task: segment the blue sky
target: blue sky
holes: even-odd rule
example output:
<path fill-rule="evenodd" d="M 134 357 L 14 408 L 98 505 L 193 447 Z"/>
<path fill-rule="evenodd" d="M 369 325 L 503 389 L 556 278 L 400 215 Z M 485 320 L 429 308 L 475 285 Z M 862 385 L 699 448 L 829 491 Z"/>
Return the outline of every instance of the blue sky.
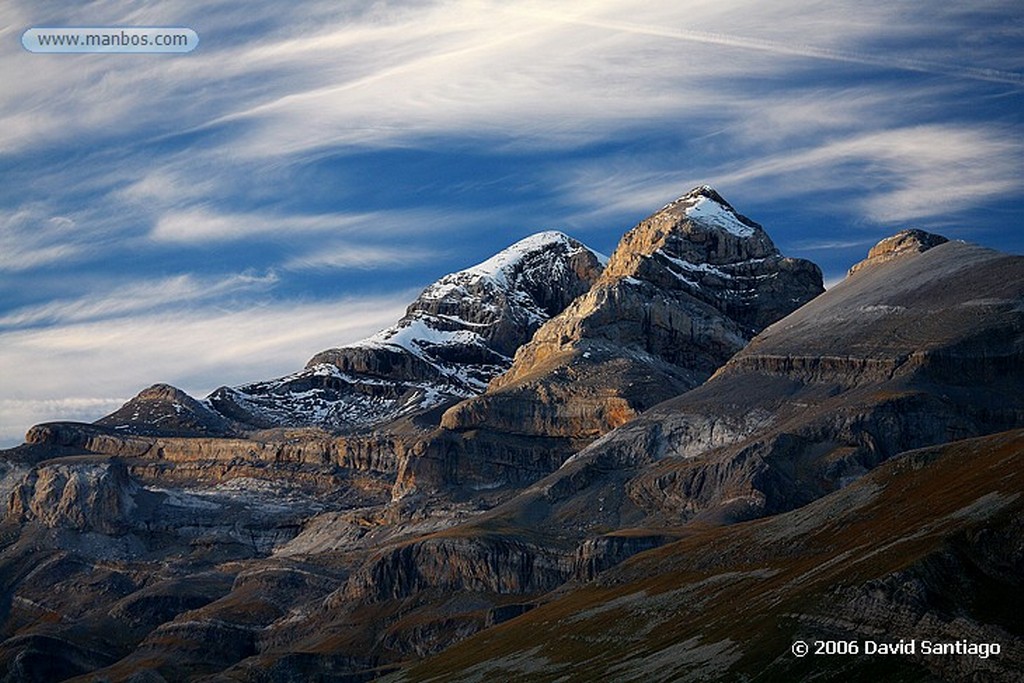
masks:
<path fill-rule="evenodd" d="M 763 224 L 784 253 L 815 260 L 833 282 L 879 238 L 911 225 L 1011 252 L 1024 253 L 1024 10 L 1018 1 L 973 3 L 684 1 L 494 2 L 191 2 L 187 1 L 56 3 L 6 0 L 0 20 L 0 445 L 16 444 L 30 424 L 54 418 L 94 420 L 153 382 L 170 382 L 200 397 L 220 385 L 267 378 L 300 368 L 316 351 L 360 338 L 395 320 L 421 287 L 540 229 L 560 229 L 607 253 L 636 221 L 697 184 L 711 183 L 742 212 Z M 25 52 L 20 41 L 26 28 L 58 26 L 188 26 L 201 36 L 197 51 L 175 55 L 44 55 Z"/>

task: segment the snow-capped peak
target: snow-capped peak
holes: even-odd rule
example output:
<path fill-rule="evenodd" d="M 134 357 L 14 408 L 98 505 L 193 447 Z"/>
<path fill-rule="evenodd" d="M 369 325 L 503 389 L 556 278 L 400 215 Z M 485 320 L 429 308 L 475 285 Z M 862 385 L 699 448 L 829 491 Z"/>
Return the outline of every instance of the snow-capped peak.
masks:
<path fill-rule="evenodd" d="M 744 238 L 752 236 L 756 229 L 742 221 L 733 210 L 707 197 L 701 196 L 690 206 L 684 209 L 685 214 L 694 221 L 719 228 L 739 237 Z"/>
<path fill-rule="evenodd" d="M 537 233 L 522 239 L 481 263 L 466 269 L 462 272 L 488 277 L 502 284 L 508 284 L 508 277 L 524 259 L 536 253 L 546 251 L 556 245 L 564 245 L 572 253 L 586 249 L 585 246 L 561 232 L 554 230 L 550 230 Z M 600 261 L 603 257 L 603 263 L 607 261 L 607 257 L 596 253 Z"/>
<path fill-rule="evenodd" d="M 662 210 L 678 211 L 696 223 L 727 232 L 737 237 L 744 238 L 752 237 L 757 231 L 756 224 L 737 213 L 727 201 L 710 185 L 704 184 L 691 190 L 666 206 Z"/>
<path fill-rule="evenodd" d="M 535 330 L 593 285 L 603 270 L 598 256 L 581 243 L 555 230 L 529 236 L 476 266 L 446 275 L 427 287 L 395 324 L 363 340 L 316 354 L 301 372 L 274 380 L 218 390 L 211 398 L 211 405 L 238 420 L 255 425 L 313 426 L 342 431 L 363 430 L 406 416 L 417 414 L 484 391 L 489 381 L 509 368 L 515 351 L 530 338 Z"/>

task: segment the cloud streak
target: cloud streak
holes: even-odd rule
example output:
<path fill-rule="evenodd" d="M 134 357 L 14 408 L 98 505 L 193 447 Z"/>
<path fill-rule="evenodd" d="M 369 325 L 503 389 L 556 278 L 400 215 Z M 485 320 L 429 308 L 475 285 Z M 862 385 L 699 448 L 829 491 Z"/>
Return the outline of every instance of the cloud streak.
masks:
<path fill-rule="evenodd" d="M 40 207 L 28 207 L 10 212 L 0 212 L 0 272 L 13 273 L 73 260 L 88 248 L 76 238 L 74 221 L 62 216 L 46 217 Z"/>
<path fill-rule="evenodd" d="M 0 394 L 0 438 L 12 446 L 32 423 L 57 418 L 94 420 L 117 407 L 125 396 L 131 396 L 150 384 L 163 380 L 201 397 L 219 386 L 286 374 L 300 368 L 315 352 L 362 338 L 398 320 L 413 293 L 405 291 L 393 295 L 367 298 L 349 298 L 317 303 L 286 302 L 226 312 L 213 305 L 182 311 L 164 311 L 99 320 L 71 309 L 64 317 L 68 322 L 43 328 L 0 332 L 0 375 L 5 379 Z"/>
<path fill-rule="evenodd" d="M 147 281 L 134 280 L 129 287 L 117 286 L 102 294 L 93 293 L 76 299 L 58 300 L 22 308 L 0 316 L 0 329 L 31 326 L 105 320 L 168 308 L 180 308 L 242 292 L 264 291 L 280 280 L 274 272 L 264 274 L 242 273 L 219 278 L 203 277 L 187 274 Z"/>
<path fill-rule="evenodd" d="M 697 43 L 765 52 L 775 55 L 792 56 L 882 67 L 1020 86 L 1024 86 L 1024 74 L 1000 69 L 939 62 L 930 60 L 821 47 L 804 44 L 691 29 L 636 24 L 631 22 L 573 16 L 565 13 L 530 11 L 529 15 L 552 21 L 624 32 L 631 34 L 673 39 Z"/>
<path fill-rule="evenodd" d="M 735 161 L 728 167 L 707 168 L 704 175 L 684 175 L 701 169 L 651 168 L 648 164 L 622 163 L 581 164 L 565 183 L 563 191 L 575 194 L 579 206 L 600 206 L 602 211 L 641 211 L 665 203 L 696 182 L 711 182 L 728 193 L 737 192 L 762 201 L 789 197 L 814 204 L 824 199 L 834 208 L 845 201 L 847 211 L 883 224 L 927 220 L 980 205 L 1024 188 L 1024 175 L 1018 142 L 998 129 L 936 124 L 851 132 L 807 146 L 770 152 L 758 159 Z M 844 192 L 844 199 L 836 199 L 836 192 Z"/>

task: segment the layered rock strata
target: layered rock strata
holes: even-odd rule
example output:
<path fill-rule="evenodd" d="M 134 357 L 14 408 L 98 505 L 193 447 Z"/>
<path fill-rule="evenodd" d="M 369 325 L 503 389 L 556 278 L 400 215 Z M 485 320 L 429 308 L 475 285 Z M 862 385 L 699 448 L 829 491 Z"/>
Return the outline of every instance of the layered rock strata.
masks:
<path fill-rule="evenodd" d="M 887 241 L 843 282 L 762 332 L 704 385 L 656 407 L 581 452 L 531 493 L 559 506 L 573 502 L 572 518 L 585 525 L 675 523 L 696 517 L 714 521 L 742 519 L 793 509 L 851 482 L 899 451 L 1007 430 L 1024 424 L 1024 258 L 927 235 L 903 234 Z M 601 515 L 579 502 L 605 496 L 619 501 Z M 889 244 L 908 244 L 898 258 L 887 258 Z M 625 489 L 626 498 L 612 496 Z"/>
<path fill-rule="evenodd" d="M 823 292 L 820 269 L 809 262 L 782 256 L 761 226 L 737 212 L 712 188 L 702 185 L 633 227 L 623 238 L 596 285 L 544 325 L 517 351 L 510 370 L 492 381 L 483 395 L 461 402 L 444 412 L 440 431 L 413 458 L 403 461 L 395 495 L 452 484 L 480 488 L 533 481 L 594 438 L 623 424 L 650 407 L 700 384 L 766 326 Z M 516 445 L 504 452 L 495 441 L 509 441 Z"/>

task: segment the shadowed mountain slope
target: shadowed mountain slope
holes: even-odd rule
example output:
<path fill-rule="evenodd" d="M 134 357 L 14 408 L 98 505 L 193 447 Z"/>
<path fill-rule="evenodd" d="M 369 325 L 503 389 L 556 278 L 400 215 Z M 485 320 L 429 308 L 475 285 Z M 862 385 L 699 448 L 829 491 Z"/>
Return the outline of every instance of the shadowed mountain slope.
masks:
<path fill-rule="evenodd" d="M 586 681 L 793 680 L 1019 681 L 1024 672 L 1024 433 L 1020 430 L 904 453 L 853 484 L 801 509 L 766 519 L 731 526 L 695 529 L 683 540 L 638 555 L 589 584 L 564 590 L 561 596 L 508 623 L 482 633 L 387 680 L 391 683 L 419 681 Z M 813 645 L 817 639 L 857 642 L 857 655 L 793 657 L 790 646 L 799 639 Z M 890 655 L 869 654 L 867 642 L 896 643 L 916 641 L 914 653 Z M 999 645 L 1000 653 L 934 654 L 936 644 L 955 648 L 958 644 Z"/>

